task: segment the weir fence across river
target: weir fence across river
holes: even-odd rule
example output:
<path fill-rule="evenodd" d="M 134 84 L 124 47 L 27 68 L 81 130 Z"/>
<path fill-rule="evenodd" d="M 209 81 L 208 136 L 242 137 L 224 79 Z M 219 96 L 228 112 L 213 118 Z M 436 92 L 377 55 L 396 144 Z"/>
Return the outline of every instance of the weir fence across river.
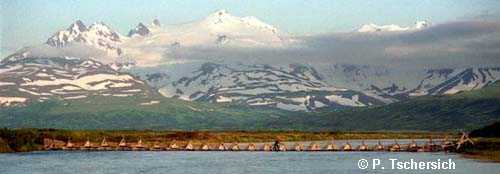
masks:
<path fill-rule="evenodd" d="M 426 140 L 421 139 L 415 140 L 360 140 L 322 141 L 300 142 L 278 142 L 280 141 L 265 143 L 212 143 L 206 144 L 202 143 L 194 144 L 190 142 L 178 143 L 174 141 L 167 143 L 161 143 L 157 141 L 153 143 L 144 143 L 141 138 L 136 142 L 130 143 L 123 139 L 119 142 L 109 142 L 104 138 L 99 142 L 92 143 L 88 140 L 84 143 L 73 143 L 69 140 L 65 142 L 52 139 L 44 139 L 44 150 L 63 150 L 72 151 L 76 150 L 83 151 L 236 151 L 258 151 L 281 152 L 295 152 L 299 151 L 316 152 L 351 151 L 377 151 L 400 152 L 430 152 L 447 151 L 449 152 L 458 150 L 465 144 L 473 144 L 473 142 L 462 137 L 458 140 L 439 139 L 435 140 L 430 139 Z"/>

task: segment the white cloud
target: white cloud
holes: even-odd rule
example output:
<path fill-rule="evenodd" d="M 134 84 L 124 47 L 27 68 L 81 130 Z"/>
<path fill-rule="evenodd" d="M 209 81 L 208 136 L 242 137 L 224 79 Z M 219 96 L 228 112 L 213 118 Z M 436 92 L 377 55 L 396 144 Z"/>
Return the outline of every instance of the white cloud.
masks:
<path fill-rule="evenodd" d="M 265 64 L 278 64 L 303 63 L 310 64 L 341 63 L 398 66 L 450 67 L 477 66 L 483 66 L 500 65 L 500 23 L 491 22 L 465 21 L 435 25 L 426 29 L 392 33 L 378 34 L 365 34 L 354 32 L 295 37 L 291 39 L 302 41 L 292 46 L 281 48 L 272 47 L 268 48 L 207 47 L 191 46 L 182 46 L 173 50 L 161 46 L 149 47 L 135 47 L 137 52 L 130 51 L 127 55 L 138 61 L 145 61 L 144 65 L 187 63 L 185 62 L 232 61 Z M 68 55 L 76 57 L 80 56 L 97 57 L 99 61 L 109 62 L 117 59 L 106 56 L 106 54 L 81 45 L 74 45 L 70 47 L 61 49 L 51 48 L 46 46 L 34 47 L 31 53 L 45 56 Z"/>

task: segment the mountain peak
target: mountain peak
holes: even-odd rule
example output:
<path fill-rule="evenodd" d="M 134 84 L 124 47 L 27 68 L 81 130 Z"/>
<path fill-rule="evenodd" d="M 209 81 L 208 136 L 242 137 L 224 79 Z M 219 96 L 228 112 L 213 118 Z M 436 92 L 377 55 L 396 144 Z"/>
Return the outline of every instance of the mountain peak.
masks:
<path fill-rule="evenodd" d="M 208 25 L 218 29 L 227 28 L 252 28 L 262 30 L 269 31 L 272 33 L 276 33 L 279 31 L 275 27 L 264 22 L 253 16 L 239 17 L 231 15 L 227 10 L 222 9 L 215 12 L 211 14 L 207 17 L 205 18 L 204 23 Z"/>
<path fill-rule="evenodd" d="M 100 22 L 95 22 L 87 28 L 90 30 L 94 29 L 95 30 L 100 30 L 111 31 L 111 28 L 103 22 L 99 21 Z"/>
<path fill-rule="evenodd" d="M 236 20 L 239 18 L 234 16 L 233 16 L 226 10 L 219 10 L 207 16 L 205 20 L 208 21 L 212 22 L 216 24 L 219 23 L 223 23 L 225 21 Z"/>
<path fill-rule="evenodd" d="M 148 28 L 141 22 L 137 24 L 139 25 L 136 27 L 144 28 Z"/>
<path fill-rule="evenodd" d="M 219 9 L 221 10 L 218 10 L 210 15 L 211 16 L 222 16 L 231 15 L 228 11 L 224 9 Z"/>
<path fill-rule="evenodd" d="M 156 27 L 160 27 L 161 25 L 160 21 L 158 19 L 154 19 L 152 25 L 152 26 Z"/>
<path fill-rule="evenodd" d="M 86 27 L 82 21 L 78 20 L 71 24 L 69 28 L 65 30 L 61 30 L 52 35 L 48 40 L 47 38 L 46 44 L 55 47 L 64 47 L 71 43 L 79 43 L 87 45 L 94 46 L 99 49 L 107 51 L 113 55 L 119 55 L 121 52 L 117 45 L 121 42 L 121 38 L 120 34 L 112 30 L 112 29 L 102 22 L 96 22 L 91 25 Z"/>
<path fill-rule="evenodd" d="M 87 29 L 86 25 L 80 20 L 77 20 L 69 26 L 67 30 L 68 31 L 78 33 L 86 31 Z"/>
<path fill-rule="evenodd" d="M 137 35 L 141 36 L 145 36 L 149 34 L 150 32 L 150 31 L 147 26 L 146 26 L 142 23 L 140 23 L 136 26 L 137 27 L 129 31 L 128 36 L 131 37 Z"/>
<path fill-rule="evenodd" d="M 110 47 L 106 45 L 108 44 L 103 43 L 105 39 L 106 41 L 104 42 L 120 42 L 121 38 L 120 34 L 116 32 L 110 27 L 103 22 L 96 22 L 89 26 L 87 36 L 87 40 L 94 40 L 94 43 L 98 44 L 105 47 Z"/>
<path fill-rule="evenodd" d="M 56 47 L 61 47 L 65 46 L 68 42 L 75 40 L 81 40 L 81 35 L 89 30 L 85 24 L 80 20 L 76 20 L 76 21 L 71 24 L 70 24 L 68 28 L 64 30 L 64 29 L 57 32 L 46 41 L 46 44 Z"/>

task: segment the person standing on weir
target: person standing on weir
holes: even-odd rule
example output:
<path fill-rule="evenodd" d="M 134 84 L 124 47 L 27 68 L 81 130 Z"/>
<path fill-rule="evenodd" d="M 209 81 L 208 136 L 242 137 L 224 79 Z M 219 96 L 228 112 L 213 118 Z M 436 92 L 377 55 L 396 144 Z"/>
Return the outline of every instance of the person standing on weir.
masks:
<path fill-rule="evenodd" d="M 280 151 L 279 147 L 280 145 L 280 141 L 278 140 L 276 140 L 272 148 L 272 151 Z"/>

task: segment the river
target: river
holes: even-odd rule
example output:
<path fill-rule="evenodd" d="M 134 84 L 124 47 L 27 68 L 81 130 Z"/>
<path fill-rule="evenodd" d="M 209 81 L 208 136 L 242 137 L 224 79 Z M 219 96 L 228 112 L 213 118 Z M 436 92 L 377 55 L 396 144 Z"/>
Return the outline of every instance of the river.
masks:
<path fill-rule="evenodd" d="M 46 151 L 42 152 L 17 153 L 9 154 L 0 154 L 0 174 L 18 174 L 22 173 L 39 174 L 78 173 L 103 174 L 109 173 L 132 174 L 138 173 L 151 174 L 157 174 L 180 173 L 184 174 L 195 173 L 228 174 L 247 174 L 251 173 L 280 174 L 288 173 L 305 174 L 319 174 L 334 173 L 339 174 L 344 173 L 348 174 L 361 173 L 451 173 L 478 174 L 487 173 L 496 174 L 500 173 L 500 164 L 496 163 L 481 162 L 464 158 L 456 154 L 447 154 L 443 152 L 435 153 L 382 152 L 212 152 L 184 152 L 178 151 L 154 152 L 142 151 L 87 152 L 75 151 L 70 152 L 60 151 Z M 412 158 L 416 161 L 446 161 L 450 159 L 456 164 L 455 169 L 449 170 L 406 170 L 392 169 L 390 159 L 407 160 Z M 369 161 L 368 169 L 359 169 L 358 162 L 361 158 Z M 381 164 L 376 170 L 371 169 L 373 160 L 379 159 Z"/>

